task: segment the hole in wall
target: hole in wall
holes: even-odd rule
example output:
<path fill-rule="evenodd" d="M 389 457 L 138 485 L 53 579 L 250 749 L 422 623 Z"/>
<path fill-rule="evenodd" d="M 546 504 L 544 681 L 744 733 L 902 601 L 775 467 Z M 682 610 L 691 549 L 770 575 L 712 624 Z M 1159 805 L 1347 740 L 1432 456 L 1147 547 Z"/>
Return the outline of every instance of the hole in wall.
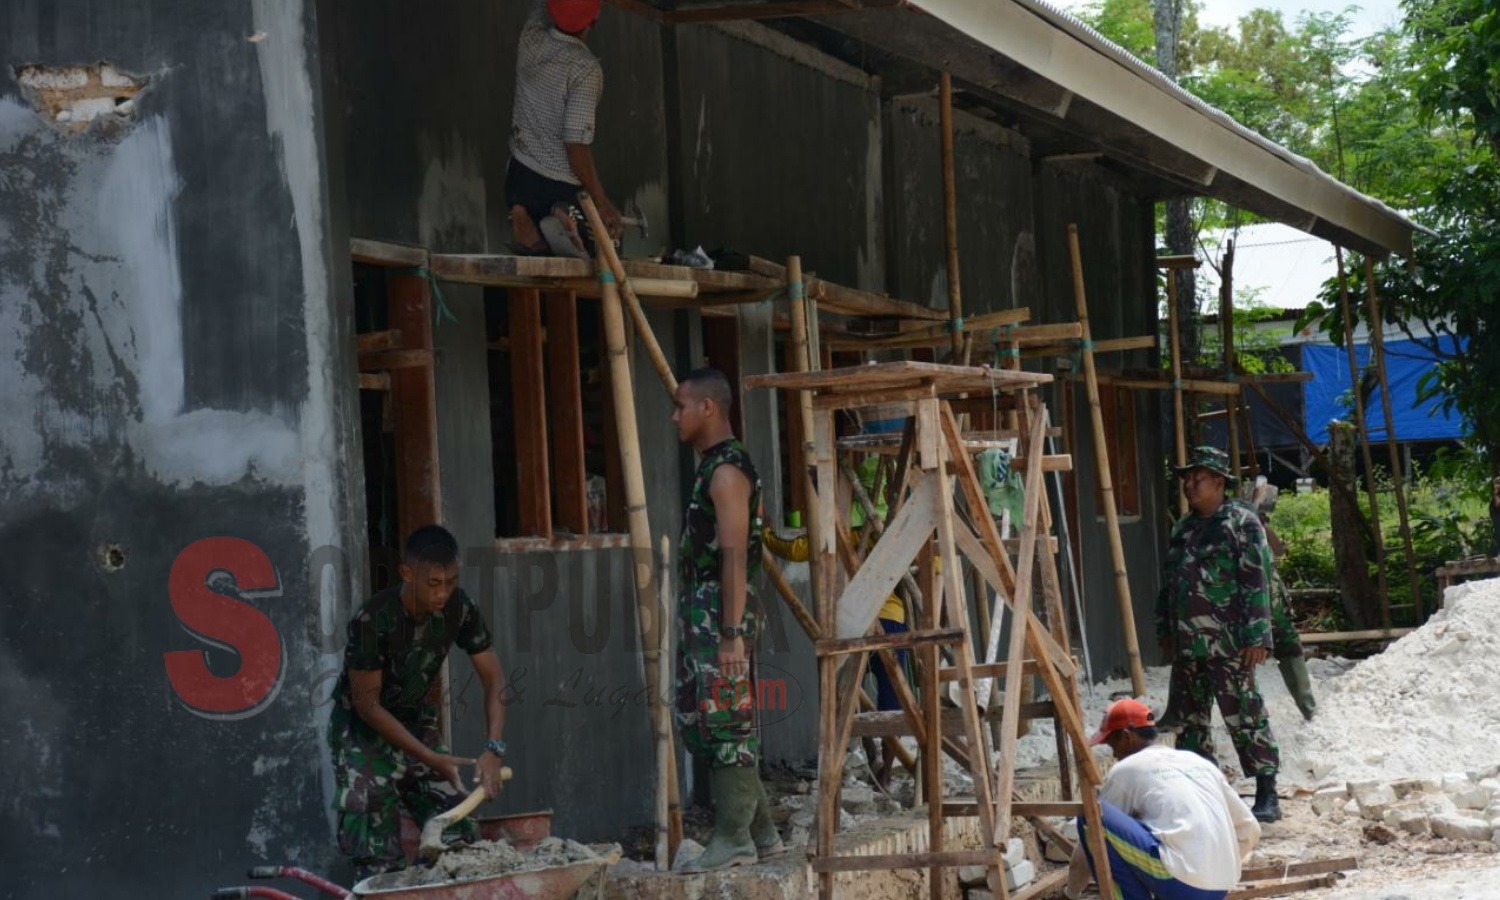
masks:
<path fill-rule="evenodd" d="M 126 553 L 120 545 L 115 543 L 106 543 L 101 545 L 98 551 L 98 559 L 100 567 L 107 572 L 118 571 L 124 567 L 126 562 Z"/>
<path fill-rule="evenodd" d="M 50 67 L 37 64 L 23 64 L 14 70 L 15 78 L 29 104 L 51 125 L 66 132 L 79 134 L 97 120 L 119 125 L 135 120 L 138 109 L 136 98 L 147 86 L 149 79 L 130 75 L 105 61 L 89 66 Z"/>

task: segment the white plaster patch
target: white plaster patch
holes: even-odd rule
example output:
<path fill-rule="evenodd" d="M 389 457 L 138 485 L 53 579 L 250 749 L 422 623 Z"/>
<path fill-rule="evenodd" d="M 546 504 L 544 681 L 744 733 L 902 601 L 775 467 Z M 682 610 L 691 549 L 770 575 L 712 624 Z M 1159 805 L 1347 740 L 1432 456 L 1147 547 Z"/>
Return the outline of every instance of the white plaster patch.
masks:
<path fill-rule="evenodd" d="M 200 409 L 161 422 L 135 424 L 130 427 L 130 442 L 140 453 L 148 471 L 162 483 L 224 485 L 249 477 L 284 486 L 295 484 L 300 467 L 298 435 L 290 423 L 264 413 Z"/>

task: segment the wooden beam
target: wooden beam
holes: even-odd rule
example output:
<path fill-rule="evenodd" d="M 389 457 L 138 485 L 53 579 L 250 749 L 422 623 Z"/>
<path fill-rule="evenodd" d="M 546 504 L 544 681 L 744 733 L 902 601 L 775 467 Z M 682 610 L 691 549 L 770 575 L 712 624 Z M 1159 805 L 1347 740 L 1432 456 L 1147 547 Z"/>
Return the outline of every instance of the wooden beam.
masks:
<path fill-rule="evenodd" d="M 422 368 L 430 368 L 432 364 L 432 350 L 427 348 L 410 349 L 363 354 L 359 356 L 358 363 L 360 371 L 379 371 Z"/>
<path fill-rule="evenodd" d="M 1359 868 L 1359 858 L 1352 856 L 1280 864 L 1271 864 L 1244 868 L 1241 873 L 1241 880 L 1246 882 L 1348 871 Z"/>
<path fill-rule="evenodd" d="M 517 492 L 516 499 L 520 530 L 526 535 L 549 537 L 552 533 L 550 494 L 551 488 L 547 434 L 546 382 L 542 338 L 541 298 L 538 290 L 521 288 L 507 291 L 507 307 L 511 344 L 510 363 L 512 382 L 513 432 L 516 440 Z"/>
<path fill-rule="evenodd" d="M 578 327 L 578 305 L 576 295 L 561 291 L 545 292 L 546 326 L 550 339 L 546 341 L 547 372 L 546 398 L 551 429 L 551 464 L 554 470 L 554 492 L 552 512 L 554 523 L 580 536 L 589 532 L 582 399 L 582 379 Z"/>
<path fill-rule="evenodd" d="M 427 266 L 429 255 L 424 247 L 360 238 L 351 238 L 351 256 L 354 262 L 387 267 L 405 267 L 418 268 Z"/>
<path fill-rule="evenodd" d="M 979 850 L 946 851 L 900 854 L 836 856 L 825 856 L 808 860 L 814 872 L 821 873 L 900 869 L 949 868 L 972 865 L 992 866 L 1000 854 L 997 848 Z"/>
<path fill-rule="evenodd" d="M 1340 876 L 1336 873 L 1329 873 L 1291 880 L 1257 884 L 1240 887 L 1228 893 L 1225 900 L 1254 900 L 1260 898 L 1281 896 L 1336 884 Z"/>
<path fill-rule="evenodd" d="M 1164 255 L 1155 257 L 1155 264 L 1158 269 L 1165 269 L 1200 268 L 1203 261 L 1191 254 L 1184 255 Z"/>
<path fill-rule="evenodd" d="M 402 346 L 402 337 L 399 329 L 388 329 L 383 331 L 361 333 L 356 336 L 356 346 L 358 354 L 366 354 L 384 351 L 399 350 Z"/>
<path fill-rule="evenodd" d="M 1416 629 L 1409 627 L 1385 629 L 1373 629 L 1357 631 L 1329 632 L 1313 632 L 1299 633 L 1299 639 L 1306 644 L 1313 644 L 1368 640 L 1394 640 L 1411 633 Z"/>
<path fill-rule="evenodd" d="M 956 643 L 964 638 L 965 632 L 960 628 L 946 628 L 931 631 L 917 630 L 885 634 L 869 635 L 856 638 L 820 640 L 814 645 L 817 656 L 832 656 L 875 651 L 886 649 L 903 649 L 929 643 L 948 644 Z"/>
<path fill-rule="evenodd" d="M 426 276 L 409 272 L 388 274 L 389 325 L 403 334 L 404 359 L 421 359 L 419 364 L 390 366 L 391 404 L 395 420 L 395 446 L 397 477 L 398 532 L 403 537 L 419 526 L 442 522 L 440 475 L 437 442 L 435 375 L 431 362 L 434 323 L 430 299 L 430 282 Z M 379 354 L 361 358 L 361 369 L 367 363 L 379 363 L 393 354 Z"/>
<path fill-rule="evenodd" d="M 391 391 L 391 380 L 389 372 L 377 372 L 375 373 L 359 373 L 358 382 L 360 390 Z"/>

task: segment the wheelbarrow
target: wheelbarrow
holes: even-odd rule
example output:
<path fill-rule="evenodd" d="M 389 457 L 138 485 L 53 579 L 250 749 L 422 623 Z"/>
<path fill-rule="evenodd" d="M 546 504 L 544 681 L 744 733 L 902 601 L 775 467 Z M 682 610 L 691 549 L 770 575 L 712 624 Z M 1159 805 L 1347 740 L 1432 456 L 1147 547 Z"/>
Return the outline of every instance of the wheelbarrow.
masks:
<path fill-rule="evenodd" d="M 336 898 L 379 898 L 383 900 L 569 900 L 588 879 L 619 860 L 621 852 L 617 848 L 599 858 L 560 865 L 514 871 L 471 879 L 453 880 L 418 886 L 381 888 L 368 886 L 377 876 L 360 882 L 350 891 L 300 867 L 258 866 L 248 870 L 251 879 L 283 878 L 302 882 Z M 220 889 L 212 895 L 213 900 L 233 900 L 237 898 L 266 898 L 270 900 L 302 900 L 296 895 L 264 886 L 246 886 Z"/>
<path fill-rule="evenodd" d="M 520 852 L 529 852 L 551 834 L 552 810 L 543 810 L 487 817 L 476 817 L 472 819 L 477 826 L 480 840 L 505 840 Z M 403 811 L 400 818 L 400 839 L 403 852 L 409 864 L 417 862 L 421 831 L 409 814 Z"/>

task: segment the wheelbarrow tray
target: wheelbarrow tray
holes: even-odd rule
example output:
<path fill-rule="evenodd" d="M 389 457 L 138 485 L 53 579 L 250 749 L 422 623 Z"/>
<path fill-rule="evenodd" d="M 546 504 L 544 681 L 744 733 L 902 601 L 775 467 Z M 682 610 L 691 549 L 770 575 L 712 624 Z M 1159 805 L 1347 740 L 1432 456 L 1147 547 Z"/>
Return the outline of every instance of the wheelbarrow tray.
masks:
<path fill-rule="evenodd" d="M 453 880 L 412 887 L 371 888 L 366 886 L 371 878 L 354 885 L 354 896 L 360 898 L 379 898 L 383 900 L 569 900 L 584 882 L 618 860 L 621 856 L 616 852 L 597 859 L 537 868 L 518 870 L 470 879 Z"/>

